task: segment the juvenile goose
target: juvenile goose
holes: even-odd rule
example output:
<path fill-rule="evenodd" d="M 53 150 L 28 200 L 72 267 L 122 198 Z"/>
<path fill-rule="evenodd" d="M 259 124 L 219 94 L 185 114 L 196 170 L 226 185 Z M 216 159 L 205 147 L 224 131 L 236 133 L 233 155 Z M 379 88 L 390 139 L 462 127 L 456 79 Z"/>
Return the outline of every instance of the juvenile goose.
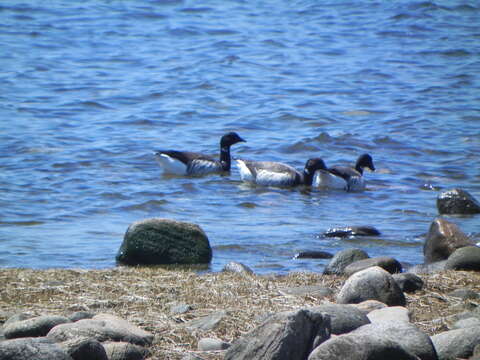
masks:
<path fill-rule="evenodd" d="M 277 162 L 259 161 L 236 160 L 237 166 L 239 169 L 242 181 L 244 181 L 266 186 L 283 186 L 312 185 L 313 176 L 317 170 L 326 170 L 326 166 L 322 159 L 318 158 L 312 158 L 307 161 L 303 172 L 298 171 L 289 165 Z"/>
<path fill-rule="evenodd" d="M 375 171 L 372 157 L 368 154 L 363 154 L 357 159 L 355 167 L 338 166 L 334 166 L 326 170 L 319 171 L 315 174 L 314 185 L 315 186 L 334 189 L 342 189 L 348 191 L 363 191 L 365 188 L 365 181 L 363 175 L 364 168 L 368 168 L 372 171 Z"/>
<path fill-rule="evenodd" d="M 229 171 L 231 167 L 230 147 L 239 142 L 247 142 L 234 132 L 230 132 L 221 137 L 220 143 L 220 159 L 218 160 L 206 155 L 193 152 L 170 150 L 161 150 L 155 152 L 155 156 L 158 163 L 163 169 L 164 173 L 179 175 L 201 175 L 218 172 Z"/>

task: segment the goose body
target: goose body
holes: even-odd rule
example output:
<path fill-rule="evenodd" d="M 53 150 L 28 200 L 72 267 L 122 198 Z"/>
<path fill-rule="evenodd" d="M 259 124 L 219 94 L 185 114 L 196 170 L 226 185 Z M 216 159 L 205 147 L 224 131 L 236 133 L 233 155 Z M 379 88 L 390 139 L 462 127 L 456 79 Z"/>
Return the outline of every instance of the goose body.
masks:
<path fill-rule="evenodd" d="M 203 175 L 211 173 L 230 171 L 231 165 L 230 147 L 239 142 L 246 142 L 237 134 L 233 132 L 223 135 L 220 141 L 220 158 L 217 160 L 210 156 L 194 152 L 171 150 L 160 150 L 155 152 L 155 157 L 157 162 L 163 170 L 164 174 L 185 175 Z"/>
<path fill-rule="evenodd" d="M 363 175 L 364 168 L 367 168 L 374 172 L 375 169 L 372 157 L 368 154 L 363 154 L 356 161 L 355 167 L 339 166 L 334 166 L 325 170 L 321 170 L 316 172 L 313 183 L 315 186 L 332 189 L 342 189 L 348 191 L 363 191 L 365 188 L 365 181 Z"/>
<path fill-rule="evenodd" d="M 317 170 L 326 169 L 326 167 L 322 159 L 318 158 L 308 160 L 302 173 L 289 165 L 280 162 L 260 161 L 236 160 L 237 166 L 239 170 L 242 181 L 248 182 L 264 186 L 288 186 L 288 187 L 300 185 L 312 185 L 313 176 Z"/>

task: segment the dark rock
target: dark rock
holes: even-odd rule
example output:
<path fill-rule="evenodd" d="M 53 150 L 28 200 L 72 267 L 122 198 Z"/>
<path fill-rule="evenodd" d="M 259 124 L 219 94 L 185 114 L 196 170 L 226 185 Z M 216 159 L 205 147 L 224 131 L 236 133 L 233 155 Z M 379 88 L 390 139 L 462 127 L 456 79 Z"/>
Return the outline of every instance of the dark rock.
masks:
<path fill-rule="evenodd" d="M 403 306 L 407 303 L 404 295 L 393 278 L 391 274 L 378 267 L 371 267 L 356 273 L 349 277 L 345 283 L 337 296 L 337 303 L 343 304 L 348 303 L 359 303 L 366 300 L 377 300 L 390 306 L 394 306 L 398 305 Z"/>
<path fill-rule="evenodd" d="M 480 326 L 474 326 L 476 327 L 471 327 L 447 331 L 435 335 L 431 338 L 440 360 L 447 360 L 460 358 L 464 359 L 472 356 L 475 346 L 480 344 Z"/>
<path fill-rule="evenodd" d="M 9 339 L 25 337 L 41 337 L 46 336 L 49 331 L 55 326 L 61 324 L 68 323 L 71 321 L 67 318 L 62 316 L 51 315 L 53 316 L 45 315 L 20 321 L 12 322 L 8 323 L 3 329 L 5 338 Z"/>
<path fill-rule="evenodd" d="M 382 268 L 392 274 L 396 273 L 400 273 L 402 271 L 402 267 L 400 263 L 395 259 L 391 257 L 385 256 L 381 256 L 383 257 L 378 257 L 365 259 L 356 261 L 348 265 L 344 270 L 344 275 L 349 276 L 357 272 L 365 269 L 370 267 L 377 266 Z"/>
<path fill-rule="evenodd" d="M 407 273 L 418 274 L 431 274 L 440 272 L 445 270 L 446 259 L 442 261 L 439 261 L 428 264 L 419 264 L 412 267 L 408 269 Z"/>
<path fill-rule="evenodd" d="M 43 337 L 38 337 L 34 338 L 28 337 L 2 341 L 0 343 L 0 359 L 5 360 L 24 360 L 28 359 L 41 360 L 73 360 L 59 345 L 50 339 Z"/>
<path fill-rule="evenodd" d="M 333 295 L 334 291 L 331 289 L 324 286 L 318 285 L 308 285 L 306 286 L 292 287 L 279 289 L 280 293 L 284 295 L 302 296 L 323 297 L 327 297 Z"/>
<path fill-rule="evenodd" d="M 224 266 L 222 270 L 224 272 L 230 272 L 242 274 L 252 274 L 254 273 L 252 269 L 245 265 L 237 262 L 231 261 Z"/>
<path fill-rule="evenodd" d="M 399 274 L 394 274 L 392 275 L 399 287 L 403 292 L 411 293 L 422 289 L 424 284 L 423 280 L 418 276 L 412 273 L 401 273 Z"/>
<path fill-rule="evenodd" d="M 200 329 L 199 330 L 207 331 L 215 329 L 225 317 L 228 313 L 225 311 L 219 311 L 211 314 L 207 316 L 201 317 L 201 318 L 189 321 L 186 326 L 192 330 Z"/>
<path fill-rule="evenodd" d="M 213 351 L 224 350 L 228 349 L 231 345 L 230 343 L 222 341 L 218 339 L 210 338 L 204 338 L 200 339 L 197 346 L 198 346 L 198 350 L 203 351 Z"/>
<path fill-rule="evenodd" d="M 94 339 L 90 338 L 85 338 L 81 337 L 79 338 L 75 338 L 59 343 L 59 346 L 64 349 L 65 352 L 70 355 L 72 359 L 77 360 L 112 360 L 107 357 L 107 353 L 101 343 Z"/>
<path fill-rule="evenodd" d="M 344 269 L 350 264 L 356 261 L 364 259 L 369 258 L 368 254 L 364 251 L 360 249 L 345 249 L 335 254 L 329 263 L 325 268 L 323 273 L 327 275 L 344 275 Z"/>
<path fill-rule="evenodd" d="M 212 256 L 212 251 L 207 236 L 198 225 L 165 219 L 153 218 L 132 223 L 127 230 L 122 244 L 117 254 L 116 258 L 119 263 L 128 265 L 151 264 L 193 264 L 210 263 Z"/>
<path fill-rule="evenodd" d="M 333 254 L 323 251 L 302 251 L 295 255 L 294 258 L 295 259 L 309 258 L 314 259 L 329 259 L 333 257 Z"/>
<path fill-rule="evenodd" d="M 353 305 L 337 304 L 324 304 L 319 306 L 308 308 L 308 310 L 314 313 L 326 314 L 330 317 L 331 329 L 331 333 L 337 335 L 347 333 L 359 327 L 370 323 L 368 318 L 365 313 L 364 313 Z"/>
<path fill-rule="evenodd" d="M 62 324 L 51 329 L 47 336 L 56 341 L 61 342 L 80 337 L 84 337 L 96 339 L 100 342 L 110 341 L 123 342 L 128 342 L 133 344 L 145 346 L 151 344 L 153 340 L 153 335 L 122 319 L 116 316 L 108 314 L 97 314 L 94 318 L 81 320 L 73 323 Z"/>
<path fill-rule="evenodd" d="M 270 317 L 263 323 L 236 341 L 228 350 L 225 356 L 224 360 L 257 360 L 264 359 L 287 360 L 304 360 L 315 346 L 329 338 L 330 334 L 330 320 L 328 316 L 302 309 L 296 311 L 279 313 Z"/>
<path fill-rule="evenodd" d="M 449 257 L 445 265 L 445 270 L 467 270 L 480 271 L 480 247 L 474 246 L 467 246 L 458 249 L 453 252 Z"/>
<path fill-rule="evenodd" d="M 352 227 L 334 228 L 328 229 L 324 234 L 324 236 L 329 237 L 341 237 L 364 236 L 378 236 L 381 234 L 375 227 L 371 226 L 350 226 Z"/>
<path fill-rule="evenodd" d="M 433 221 L 431 225 L 425 241 L 423 250 L 426 264 L 447 259 L 456 249 L 466 246 L 474 245 L 462 231 L 454 224 L 442 218 L 438 218 Z"/>
<path fill-rule="evenodd" d="M 437 199 L 437 207 L 440 214 L 473 214 L 480 213 L 480 203 L 469 193 L 461 189 L 453 189 L 440 193 Z"/>
<path fill-rule="evenodd" d="M 149 356 L 149 352 L 146 348 L 136 345 L 130 343 L 122 342 L 108 342 L 104 344 L 105 350 L 109 360 L 142 360 Z"/>

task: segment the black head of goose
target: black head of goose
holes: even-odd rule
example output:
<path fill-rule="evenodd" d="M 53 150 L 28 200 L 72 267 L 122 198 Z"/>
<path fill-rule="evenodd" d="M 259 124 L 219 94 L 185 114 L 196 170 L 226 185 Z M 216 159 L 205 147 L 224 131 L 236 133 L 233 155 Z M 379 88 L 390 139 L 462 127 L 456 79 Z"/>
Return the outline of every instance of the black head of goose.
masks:
<path fill-rule="evenodd" d="M 230 147 L 239 142 L 247 142 L 234 132 L 230 132 L 224 135 L 223 135 L 220 141 L 220 156 L 218 161 L 210 156 L 194 152 L 170 150 L 160 150 L 155 152 L 155 156 L 158 163 L 162 168 L 165 173 L 179 175 L 201 175 L 218 172 L 230 171 L 231 165 Z"/>
<path fill-rule="evenodd" d="M 331 167 L 326 171 L 320 171 L 315 175 L 314 184 L 316 186 L 337 189 L 342 189 L 348 191 L 363 191 L 365 188 L 365 181 L 363 177 L 363 173 L 365 168 L 375 171 L 372 157 L 368 154 L 364 154 L 359 156 L 354 167 L 342 166 L 335 166 Z"/>
<path fill-rule="evenodd" d="M 306 163 L 303 172 L 299 172 L 294 168 L 286 164 L 278 162 L 260 161 L 236 160 L 237 166 L 239 169 L 242 181 L 248 182 L 265 186 L 283 186 L 312 185 L 313 177 L 316 171 L 321 170 L 326 170 L 326 166 L 322 159 L 318 158 L 311 158 Z"/>

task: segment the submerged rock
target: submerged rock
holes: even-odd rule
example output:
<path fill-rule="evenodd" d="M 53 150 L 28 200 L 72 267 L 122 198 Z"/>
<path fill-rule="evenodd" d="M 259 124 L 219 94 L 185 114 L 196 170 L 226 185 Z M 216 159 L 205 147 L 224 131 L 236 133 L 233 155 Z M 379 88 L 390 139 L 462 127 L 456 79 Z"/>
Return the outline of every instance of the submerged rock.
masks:
<path fill-rule="evenodd" d="M 480 213 L 480 203 L 469 193 L 461 189 L 453 189 L 440 193 L 437 199 L 437 207 L 440 214 L 473 214 Z"/>
<path fill-rule="evenodd" d="M 294 259 L 310 258 L 313 259 L 329 259 L 333 257 L 333 254 L 323 251 L 304 251 L 297 253 L 294 257 Z"/>
<path fill-rule="evenodd" d="M 382 233 L 372 226 L 348 226 L 350 227 L 336 228 L 332 228 L 327 230 L 324 234 L 324 236 L 329 237 L 339 237 L 362 236 L 378 236 Z"/>

